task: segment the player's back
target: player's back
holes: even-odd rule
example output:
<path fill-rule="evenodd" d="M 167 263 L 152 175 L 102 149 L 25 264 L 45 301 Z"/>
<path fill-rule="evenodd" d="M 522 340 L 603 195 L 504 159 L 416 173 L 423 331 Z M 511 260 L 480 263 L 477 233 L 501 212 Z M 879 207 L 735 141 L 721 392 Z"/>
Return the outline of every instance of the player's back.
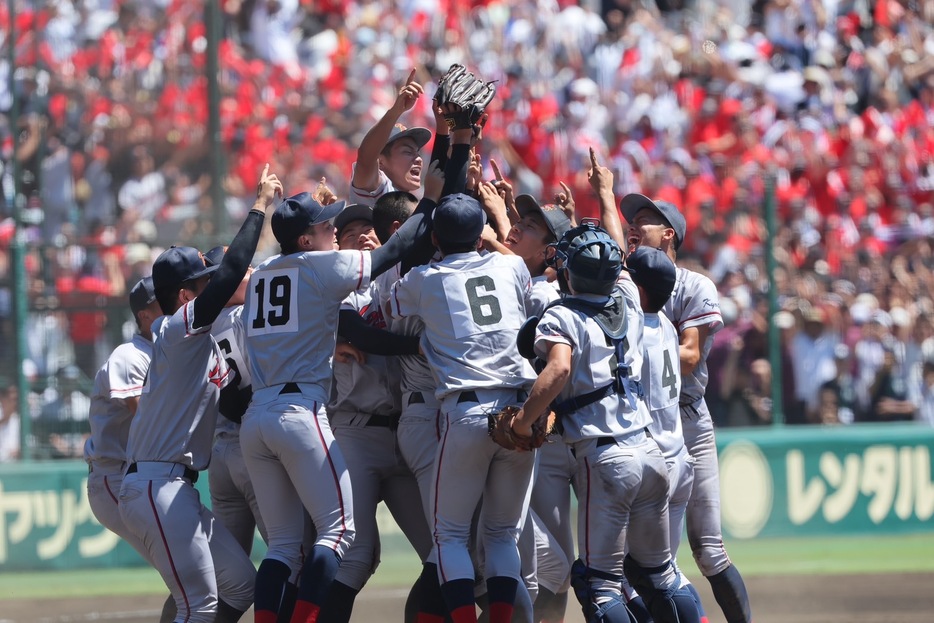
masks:
<path fill-rule="evenodd" d="M 140 395 L 152 356 L 153 342 L 136 333 L 132 340 L 117 347 L 97 373 L 95 377 L 89 412 L 90 435 L 85 445 L 85 459 L 91 461 L 109 460 L 123 462 L 126 457 L 126 447 L 133 414 L 129 410 L 123 399 Z"/>
<path fill-rule="evenodd" d="M 643 335 L 644 357 L 642 379 L 646 402 L 652 415 L 652 421 L 648 428 L 663 454 L 667 458 L 676 456 L 684 444 L 679 405 L 681 382 L 678 335 L 673 325 L 662 313 L 646 313 Z"/>
<path fill-rule="evenodd" d="M 323 404 L 330 397 L 331 361 L 335 348 L 340 304 L 348 294 L 368 284 L 370 270 L 369 253 L 357 251 L 320 251 L 275 256 L 264 262 L 251 274 L 243 314 L 247 353 L 253 384 L 254 393 L 264 388 L 292 382 L 308 384 L 311 397 Z"/>
<path fill-rule="evenodd" d="M 136 416 L 132 422 L 127 449 L 127 462 L 152 461 L 181 463 L 197 470 L 206 469 L 209 463 L 220 389 L 229 381 L 229 369 L 210 332 L 212 326 L 194 327 L 194 299 L 181 307 L 171 316 L 162 316 L 153 323 L 153 355 L 147 379 L 141 394 Z"/>
<path fill-rule="evenodd" d="M 662 311 L 676 328 L 679 333 L 688 328 L 708 325 L 710 329 L 705 343 L 701 345 L 700 360 L 691 375 L 682 376 L 682 396 L 681 403 L 689 403 L 703 398 L 708 379 L 708 373 L 706 360 L 713 343 L 713 336 L 723 325 L 719 303 L 719 297 L 716 287 L 708 277 L 693 271 L 678 267 L 674 291 Z"/>
<path fill-rule="evenodd" d="M 401 316 L 419 315 L 425 324 L 423 348 L 439 385 L 436 394 L 439 399 L 452 392 L 480 388 L 521 388 L 531 384 L 529 367 L 519 354 L 516 344 L 517 332 L 526 318 L 526 303 L 530 287 L 530 277 L 522 258 L 494 253 L 483 255 L 473 252 L 448 255 L 440 262 L 414 269 L 394 288 L 392 301 L 393 313 Z"/>

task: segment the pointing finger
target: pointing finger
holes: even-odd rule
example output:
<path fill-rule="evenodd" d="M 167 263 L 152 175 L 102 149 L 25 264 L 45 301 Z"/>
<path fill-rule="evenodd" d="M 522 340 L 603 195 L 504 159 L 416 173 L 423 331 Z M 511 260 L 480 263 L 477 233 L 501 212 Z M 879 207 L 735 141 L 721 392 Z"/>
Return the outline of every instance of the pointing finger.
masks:
<path fill-rule="evenodd" d="M 590 159 L 591 157 L 591 162 L 594 168 L 595 168 L 599 165 L 598 164 L 595 151 L 592 145 L 589 149 Z"/>
<path fill-rule="evenodd" d="M 490 163 L 493 170 L 496 180 L 499 181 L 505 180 L 502 174 L 496 161 L 491 158 Z"/>

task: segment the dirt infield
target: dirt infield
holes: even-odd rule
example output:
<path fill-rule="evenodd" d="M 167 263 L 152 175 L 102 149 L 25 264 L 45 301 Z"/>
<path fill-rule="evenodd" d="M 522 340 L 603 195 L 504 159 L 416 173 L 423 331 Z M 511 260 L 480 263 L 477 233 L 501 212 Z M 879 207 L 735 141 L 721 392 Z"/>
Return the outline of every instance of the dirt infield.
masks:
<path fill-rule="evenodd" d="M 888 574 L 882 575 L 764 577 L 749 577 L 748 582 L 756 623 L 913 623 L 930 620 L 934 605 L 934 574 Z M 87 621 L 113 621 L 123 623 L 139 623 L 157 621 L 163 597 L 149 595 L 140 597 L 10 600 L 0 601 L 0 623 L 69 623 Z M 406 590 L 380 588 L 365 589 L 358 599 L 352 622 L 357 623 L 401 623 Z M 722 616 L 713 600 L 706 582 L 700 579 L 698 588 L 707 607 L 710 623 L 723 623 Z M 576 605 L 571 604 L 566 623 L 580 623 L 582 619 Z M 243 621 L 253 620 L 249 613 Z"/>

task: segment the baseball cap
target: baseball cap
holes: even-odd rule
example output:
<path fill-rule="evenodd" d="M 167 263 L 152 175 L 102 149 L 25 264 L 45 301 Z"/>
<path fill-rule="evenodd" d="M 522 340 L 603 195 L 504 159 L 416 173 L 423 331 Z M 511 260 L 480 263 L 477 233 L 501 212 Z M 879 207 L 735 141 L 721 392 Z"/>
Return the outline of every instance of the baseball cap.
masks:
<path fill-rule="evenodd" d="M 413 139 L 417 145 L 419 149 L 429 142 L 432 134 L 429 129 L 422 127 L 416 127 L 408 128 L 400 123 L 396 123 L 391 130 L 390 135 L 385 145 L 387 147 L 393 142 L 399 139 L 409 137 Z"/>
<path fill-rule="evenodd" d="M 433 231 L 441 242 L 456 244 L 468 244 L 478 240 L 486 223 L 486 216 L 479 202 L 470 196 L 460 193 L 445 196 L 434 210 L 432 216 Z"/>
<path fill-rule="evenodd" d="M 335 218 L 344 208 L 346 202 L 340 201 L 324 206 L 314 199 L 311 193 L 303 192 L 287 198 L 276 209 L 271 219 L 271 228 L 276 239 L 280 244 L 294 240 L 301 235 L 311 226 Z"/>
<path fill-rule="evenodd" d="M 206 266 L 219 266 L 227 250 L 227 247 L 223 245 L 218 245 L 203 254 Z"/>
<path fill-rule="evenodd" d="M 626 266 L 631 275 L 633 282 L 647 291 L 669 296 L 674 288 L 676 280 L 676 271 L 674 263 L 664 252 L 656 248 L 642 246 L 636 248 L 626 259 Z"/>
<path fill-rule="evenodd" d="M 156 300 L 155 289 L 152 277 L 147 276 L 136 283 L 130 291 L 129 296 L 129 300 L 131 311 L 135 314 L 149 306 Z"/>
<path fill-rule="evenodd" d="M 680 247 L 686 234 L 686 223 L 684 217 L 675 205 L 666 201 L 654 201 L 643 195 L 636 193 L 630 193 L 621 200 L 620 209 L 629 224 L 633 223 L 636 215 L 642 208 L 650 208 L 660 214 L 674 230 L 676 237 L 674 246 L 676 250 Z"/>
<path fill-rule="evenodd" d="M 191 247 L 182 247 L 172 246 L 161 254 L 153 264 L 152 277 L 154 288 L 158 290 L 179 286 L 184 282 L 205 276 L 217 270 L 218 266 L 207 266 L 204 257 L 198 249 Z"/>
<path fill-rule="evenodd" d="M 564 234 L 570 229 L 571 225 L 570 221 L 566 214 L 559 208 L 551 204 L 547 204 L 542 207 L 530 194 L 522 194 L 515 197 L 516 207 L 519 215 L 523 217 L 529 213 L 536 212 L 542 216 L 549 231 L 555 238 L 555 240 L 560 240 Z"/>
<path fill-rule="evenodd" d="M 334 218 L 334 226 L 336 227 L 339 238 L 342 229 L 350 223 L 357 220 L 364 220 L 369 222 L 373 222 L 373 207 L 362 204 L 349 204 Z"/>

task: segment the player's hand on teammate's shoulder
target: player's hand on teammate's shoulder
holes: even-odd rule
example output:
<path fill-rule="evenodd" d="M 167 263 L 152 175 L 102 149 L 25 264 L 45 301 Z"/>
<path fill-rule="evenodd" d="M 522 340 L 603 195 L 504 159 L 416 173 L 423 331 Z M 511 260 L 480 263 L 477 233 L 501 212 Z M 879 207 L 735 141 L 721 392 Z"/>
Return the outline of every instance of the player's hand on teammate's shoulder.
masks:
<path fill-rule="evenodd" d="M 274 204 L 274 200 L 277 196 L 281 199 L 283 196 L 283 187 L 276 174 L 269 174 L 269 164 L 267 163 L 263 170 L 257 185 L 257 197 L 253 209 L 265 212 Z"/>
<path fill-rule="evenodd" d="M 436 160 L 430 163 L 426 171 L 424 182 L 424 198 L 429 199 L 437 203 L 440 199 L 444 184 L 445 179 L 444 172 L 440 166 L 439 162 Z"/>

